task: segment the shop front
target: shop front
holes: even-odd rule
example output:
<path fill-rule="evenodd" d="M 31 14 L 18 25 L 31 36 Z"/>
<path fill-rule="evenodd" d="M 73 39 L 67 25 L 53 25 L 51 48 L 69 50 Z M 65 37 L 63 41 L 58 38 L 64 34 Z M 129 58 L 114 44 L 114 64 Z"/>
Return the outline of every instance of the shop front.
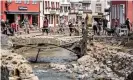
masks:
<path fill-rule="evenodd" d="M 38 21 L 39 12 L 32 12 L 28 11 L 28 8 L 26 7 L 19 6 L 18 9 L 18 11 L 5 11 L 7 20 L 9 20 L 9 23 L 16 22 L 20 23 L 23 22 L 24 19 L 27 18 L 28 18 L 28 20 L 30 24 L 34 24 L 34 23 L 38 24 L 39 19 Z"/>
<path fill-rule="evenodd" d="M 39 24 L 39 7 L 40 3 L 38 2 L 35 3 L 37 4 L 33 4 L 33 1 L 28 1 L 28 3 L 27 3 L 24 1 L 23 0 L 18 3 L 18 2 L 14 0 L 10 0 L 10 2 L 6 0 L 4 1 L 5 0 L 1 1 L 1 10 L 2 16 L 1 14 L 1 19 L 6 20 L 8 20 L 10 24 L 13 22 L 17 23 L 15 24 L 19 24 L 26 18 L 27 18 L 31 26 L 33 23 Z"/>

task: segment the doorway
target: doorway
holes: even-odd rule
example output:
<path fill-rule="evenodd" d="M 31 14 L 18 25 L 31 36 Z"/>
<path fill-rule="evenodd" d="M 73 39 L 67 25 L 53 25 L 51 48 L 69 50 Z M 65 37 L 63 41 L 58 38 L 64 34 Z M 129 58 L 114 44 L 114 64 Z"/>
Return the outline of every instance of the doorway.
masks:
<path fill-rule="evenodd" d="M 32 24 L 37 24 L 38 26 L 38 15 L 32 15 Z"/>
<path fill-rule="evenodd" d="M 24 19 L 24 14 L 20 14 L 20 21 L 21 23 Z"/>
<path fill-rule="evenodd" d="M 8 21 L 9 19 L 9 24 L 13 23 L 15 21 L 15 17 L 14 14 L 7 14 L 6 17 Z"/>

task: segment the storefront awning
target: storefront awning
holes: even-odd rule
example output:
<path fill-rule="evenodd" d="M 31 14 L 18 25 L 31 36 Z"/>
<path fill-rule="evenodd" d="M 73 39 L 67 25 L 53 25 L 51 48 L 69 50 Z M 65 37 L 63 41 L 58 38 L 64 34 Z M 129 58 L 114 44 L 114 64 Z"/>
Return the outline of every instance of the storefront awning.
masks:
<path fill-rule="evenodd" d="M 16 11 L 4 11 L 8 14 L 39 14 L 41 12 L 27 12 L 29 11 L 25 12 L 22 12 L 18 11 L 20 12 Z"/>

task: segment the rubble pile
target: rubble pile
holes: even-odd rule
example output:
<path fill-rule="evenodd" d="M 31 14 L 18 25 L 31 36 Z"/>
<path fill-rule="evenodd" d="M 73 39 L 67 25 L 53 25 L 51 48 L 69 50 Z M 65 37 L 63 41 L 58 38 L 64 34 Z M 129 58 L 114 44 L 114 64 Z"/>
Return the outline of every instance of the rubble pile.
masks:
<path fill-rule="evenodd" d="M 84 56 L 77 60 L 77 63 L 73 63 L 69 65 L 63 64 L 54 64 L 56 63 L 49 65 L 54 69 L 56 69 L 62 71 L 66 71 L 70 73 L 76 73 L 78 75 L 77 77 L 82 79 L 87 78 L 91 79 L 89 80 L 100 79 L 105 79 L 120 80 L 124 80 L 126 76 L 127 77 L 132 71 L 133 73 L 133 55 L 131 55 L 125 52 L 122 51 L 124 51 L 123 49 L 119 47 L 115 47 L 108 45 L 104 43 L 103 44 L 99 43 L 94 43 L 94 45 L 90 46 L 89 44 L 88 49 L 88 54 Z"/>
<path fill-rule="evenodd" d="M 21 80 L 19 79 L 24 80 L 38 80 L 38 77 L 33 74 L 32 67 L 29 65 L 27 60 L 23 57 L 22 56 L 15 53 L 12 53 L 8 51 L 3 51 L 2 49 L 1 61 L 1 65 L 2 63 L 1 67 L 3 70 L 4 68 L 3 73 L 7 73 L 8 70 L 9 74 L 6 74 L 9 76 L 9 80 Z"/>

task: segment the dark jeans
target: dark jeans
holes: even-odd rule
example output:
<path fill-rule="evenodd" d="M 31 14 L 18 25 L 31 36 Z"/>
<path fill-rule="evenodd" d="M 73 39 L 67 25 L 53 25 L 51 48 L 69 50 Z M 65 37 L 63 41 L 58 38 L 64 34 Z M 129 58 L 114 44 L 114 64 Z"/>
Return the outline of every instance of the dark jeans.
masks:
<path fill-rule="evenodd" d="M 42 31 L 42 33 L 46 32 L 48 35 L 48 29 L 47 28 L 43 28 Z"/>
<path fill-rule="evenodd" d="M 98 33 L 97 30 L 97 26 L 95 24 L 93 27 L 94 35 Z"/>
<path fill-rule="evenodd" d="M 70 33 L 70 37 L 73 32 L 73 28 L 71 27 L 69 27 Z"/>

